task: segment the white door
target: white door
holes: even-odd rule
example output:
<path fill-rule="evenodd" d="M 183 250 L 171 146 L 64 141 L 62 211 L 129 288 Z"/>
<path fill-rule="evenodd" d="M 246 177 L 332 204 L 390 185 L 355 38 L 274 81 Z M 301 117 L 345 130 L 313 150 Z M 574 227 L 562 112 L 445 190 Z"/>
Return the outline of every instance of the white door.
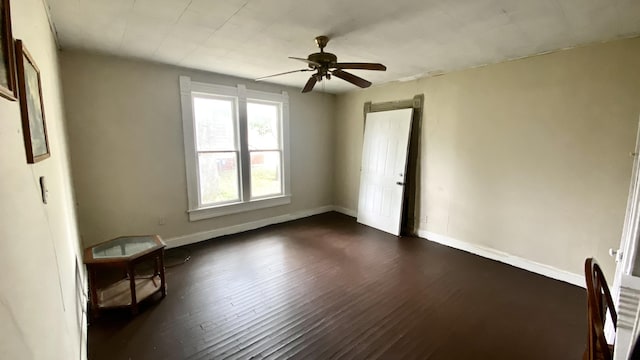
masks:
<path fill-rule="evenodd" d="M 366 118 L 361 170 L 357 222 L 364 224 L 395 235 L 400 235 L 404 188 L 409 139 L 413 108 L 369 113 Z"/>
<path fill-rule="evenodd" d="M 635 336 L 640 328 L 640 317 L 638 313 L 640 298 L 640 261 L 637 250 L 640 232 L 640 127 L 639 124 L 636 142 L 636 148 L 633 154 L 634 160 L 627 207 L 620 248 L 616 251 L 609 250 L 616 257 L 617 265 L 612 288 L 612 296 L 616 304 L 618 315 L 618 321 L 616 325 L 616 340 L 614 359 L 619 360 L 626 360 Z M 612 340 L 612 326 L 607 326 L 607 338 Z"/>

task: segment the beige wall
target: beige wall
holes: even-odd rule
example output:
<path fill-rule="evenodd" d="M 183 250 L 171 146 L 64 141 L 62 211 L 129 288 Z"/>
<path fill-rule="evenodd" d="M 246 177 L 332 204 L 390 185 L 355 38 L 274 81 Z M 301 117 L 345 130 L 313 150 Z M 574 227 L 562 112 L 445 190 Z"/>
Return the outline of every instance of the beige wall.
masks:
<path fill-rule="evenodd" d="M 333 118 L 334 95 L 319 93 L 301 95 L 299 89 L 278 87 L 262 83 L 165 65 L 86 53 L 63 51 L 61 58 L 71 152 L 80 226 L 84 244 L 88 245 L 126 234 L 157 233 L 166 239 L 208 231 L 273 217 L 301 212 L 332 204 Z M 192 222 L 188 221 L 185 166 L 179 85 L 179 75 L 189 76 L 195 81 L 234 86 L 241 82 L 251 89 L 275 92 L 288 91 L 290 98 L 290 130 L 292 182 L 292 202 L 288 205 Z M 159 218 L 166 218 L 166 225 L 159 225 Z"/>
<path fill-rule="evenodd" d="M 47 359 L 71 360 L 85 357 L 84 325 L 82 316 L 83 292 L 82 278 L 76 288 L 76 260 L 80 259 L 65 135 L 58 67 L 57 51 L 41 0 L 11 1 L 14 38 L 23 40 L 41 70 L 44 103 L 51 153 L 51 157 L 34 165 L 27 164 L 22 134 L 19 103 L 0 98 L 0 187 L 0 359 Z M 41 202 L 38 178 L 45 175 L 49 191 L 49 202 L 46 206 Z"/>
<path fill-rule="evenodd" d="M 583 259 L 595 255 L 611 277 L 615 266 L 607 254 L 608 247 L 617 248 L 625 209 L 635 132 L 640 111 L 640 75 L 635 66 L 640 61 L 640 39 L 631 39 L 580 48 L 403 83 L 395 83 L 334 96 L 318 93 L 301 96 L 297 89 L 286 88 L 291 97 L 291 124 L 293 201 L 291 205 L 193 222 L 188 222 L 178 76 L 187 75 L 198 81 L 234 85 L 240 82 L 258 90 L 281 91 L 281 87 L 153 63 L 78 52 L 62 53 L 63 81 L 81 229 L 86 246 L 122 234 L 154 232 L 168 239 L 334 204 L 347 209 L 356 210 L 363 127 L 362 103 L 407 99 L 418 93 L 426 94 L 420 159 L 419 210 L 420 229 L 507 253 L 581 275 Z M 166 225 L 158 225 L 159 218 L 166 218 Z"/>
<path fill-rule="evenodd" d="M 633 151 L 640 107 L 640 38 L 636 38 L 580 48 L 402 83 L 396 83 L 338 96 L 336 106 L 335 204 L 350 209 L 357 209 L 360 164 L 363 128 L 363 103 L 407 99 L 424 92 L 425 102 L 420 159 L 421 166 L 419 209 L 420 229 L 500 251 L 582 275 L 584 258 L 594 255 L 602 264 L 611 280 L 615 264 L 607 253 L 608 248 L 618 248 L 623 223 L 632 161 L 628 153 Z"/>

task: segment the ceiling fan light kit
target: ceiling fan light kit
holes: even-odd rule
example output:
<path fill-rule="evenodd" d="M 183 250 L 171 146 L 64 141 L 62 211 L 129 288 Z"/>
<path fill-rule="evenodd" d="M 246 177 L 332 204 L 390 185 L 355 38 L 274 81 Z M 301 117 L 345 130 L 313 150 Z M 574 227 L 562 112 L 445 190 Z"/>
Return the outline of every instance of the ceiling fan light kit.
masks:
<path fill-rule="evenodd" d="M 311 92 L 316 83 L 324 79 L 329 80 L 334 76 L 362 88 L 370 87 L 371 82 L 343 70 L 345 69 L 353 69 L 368 70 L 385 71 L 387 66 L 377 63 L 338 63 L 336 55 L 323 51 L 330 39 L 326 36 L 319 36 L 315 38 L 316 45 L 320 48 L 320 52 L 310 54 L 307 58 L 289 57 L 291 59 L 298 60 L 307 63 L 308 68 L 275 74 L 256 79 L 258 81 L 273 77 L 287 74 L 300 72 L 315 71 L 311 76 L 303 88 L 302 93 Z"/>

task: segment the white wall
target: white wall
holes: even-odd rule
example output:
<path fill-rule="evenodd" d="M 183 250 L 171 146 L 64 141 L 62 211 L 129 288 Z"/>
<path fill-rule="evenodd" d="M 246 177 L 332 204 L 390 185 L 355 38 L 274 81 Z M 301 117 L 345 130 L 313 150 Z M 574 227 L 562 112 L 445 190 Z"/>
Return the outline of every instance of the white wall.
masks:
<path fill-rule="evenodd" d="M 63 51 L 61 58 L 66 110 L 69 123 L 69 138 L 78 206 L 79 220 L 83 241 L 88 245 L 126 234 L 158 233 L 171 244 L 182 243 L 191 239 L 207 239 L 212 231 L 271 218 L 306 213 L 333 203 L 333 116 L 334 96 L 322 93 L 300 94 L 300 89 L 282 87 L 214 74 L 154 63 L 72 51 Z M 275 92 L 288 91 L 290 98 L 290 123 L 292 202 L 288 205 L 192 222 L 188 221 L 185 164 L 179 85 L 179 75 L 191 76 L 193 81 L 214 83 L 234 86 L 241 82 L 251 89 Z M 159 218 L 166 218 L 166 224 L 159 225 Z"/>
<path fill-rule="evenodd" d="M 22 134 L 19 103 L 0 98 L 0 187 L 0 358 L 5 359 L 47 359 L 72 360 L 86 357 L 84 335 L 85 328 L 82 312 L 84 301 L 82 278 L 76 283 L 76 261 L 81 261 L 74 211 L 59 79 L 57 52 L 42 0 L 13 0 L 12 5 L 13 34 L 16 39 L 22 39 L 34 58 L 41 71 L 45 112 L 51 152 L 50 158 L 33 165 L 27 164 Z M 49 203 L 45 206 L 41 201 L 38 180 L 39 176 L 45 176 L 49 190 Z"/>
<path fill-rule="evenodd" d="M 623 223 L 632 162 L 629 152 L 633 151 L 640 107 L 640 37 L 580 48 L 402 83 L 395 83 L 340 95 L 336 102 L 336 174 L 334 187 L 336 205 L 349 209 L 357 209 L 359 179 L 363 129 L 363 104 L 367 101 L 377 102 L 408 99 L 421 92 L 426 96 L 420 155 L 419 212 L 420 230 L 505 253 L 582 276 L 584 258 L 595 255 L 611 279 L 615 265 L 607 250 L 618 247 Z"/>

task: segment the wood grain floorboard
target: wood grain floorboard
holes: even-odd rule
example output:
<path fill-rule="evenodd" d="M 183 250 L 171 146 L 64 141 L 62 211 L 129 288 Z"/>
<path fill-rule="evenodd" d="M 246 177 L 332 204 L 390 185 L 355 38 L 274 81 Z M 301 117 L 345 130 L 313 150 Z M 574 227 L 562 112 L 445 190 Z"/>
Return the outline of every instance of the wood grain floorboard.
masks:
<path fill-rule="evenodd" d="M 354 219 L 337 213 L 320 215 L 168 251 L 168 255 L 190 252 L 191 260 L 183 265 L 167 269 L 168 296 L 161 300 L 153 299 L 143 305 L 139 315 L 132 317 L 125 311 L 108 311 L 90 323 L 88 351 L 90 360 L 205 359 L 427 359 L 431 360 L 484 359 L 580 359 L 586 340 L 586 301 L 583 289 L 418 238 L 392 236 L 356 223 Z"/>

